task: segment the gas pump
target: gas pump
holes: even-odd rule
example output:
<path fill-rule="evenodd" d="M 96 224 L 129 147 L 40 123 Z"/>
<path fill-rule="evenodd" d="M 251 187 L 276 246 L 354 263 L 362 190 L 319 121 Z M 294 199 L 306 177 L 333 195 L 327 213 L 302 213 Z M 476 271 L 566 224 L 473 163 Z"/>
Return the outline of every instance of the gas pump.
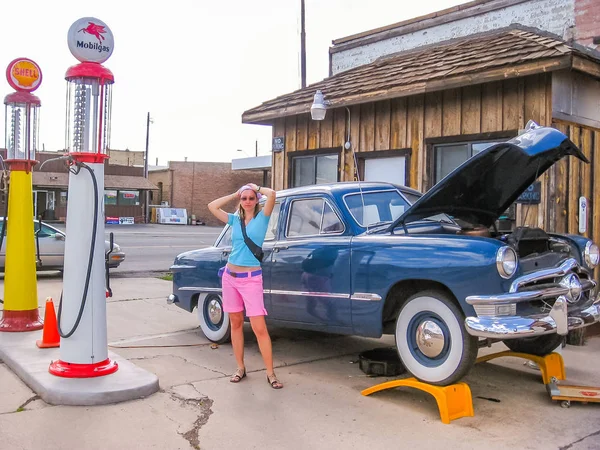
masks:
<path fill-rule="evenodd" d="M 34 244 L 33 207 L 32 198 L 32 167 L 38 163 L 35 159 L 38 137 L 40 99 L 31 93 L 41 85 L 42 75 L 39 66 L 30 59 L 20 58 L 11 62 L 6 71 L 8 82 L 17 91 L 4 98 L 7 159 L 4 161 L 10 170 L 10 188 L 7 200 L 9 221 L 4 220 L 2 224 L 1 238 L 6 233 L 5 269 L 4 286 L 4 309 L 0 324 L 0 331 L 18 332 L 38 330 L 43 327 L 38 308 L 36 268 L 36 256 Z"/>
<path fill-rule="evenodd" d="M 112 34 L 106 24 L 96 18 L 84 18 L 74 22 L 69 31 L 68 40 L 71 53 L 81 62 L 68 69 L 65 77 L 67 84 L 66 146 L 68 150 L 69 176 L 63 287 L 63 293 L 58 313 L 58 326 L 61 337 L 60 359 L 51 363 L 49 370 L 54 375 L 73 378 L 97 377 L 114 373 L 118 368 L 117 363 L 108 359 L 107 338 L 104 233 L 104 161 L 108 158 L 107 151 L 109 147 L 111 110 L 111 89 L 114 79 L 112 72 L 101 64 L 112 54 L 113 42 Z"/>

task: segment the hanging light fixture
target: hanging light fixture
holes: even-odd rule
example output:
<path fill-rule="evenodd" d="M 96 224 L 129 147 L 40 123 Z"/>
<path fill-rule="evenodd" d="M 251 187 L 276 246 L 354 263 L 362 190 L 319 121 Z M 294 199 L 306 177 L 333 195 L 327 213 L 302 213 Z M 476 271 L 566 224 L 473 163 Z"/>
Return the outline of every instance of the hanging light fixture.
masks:
<path fill-rule="evenodd" d="M 311 109 L 311 114 L 312 120 L 324 120 L 326 115 L 327 103 L 321 90 L 317 90 L 314 96 L 314 100 Z"/>

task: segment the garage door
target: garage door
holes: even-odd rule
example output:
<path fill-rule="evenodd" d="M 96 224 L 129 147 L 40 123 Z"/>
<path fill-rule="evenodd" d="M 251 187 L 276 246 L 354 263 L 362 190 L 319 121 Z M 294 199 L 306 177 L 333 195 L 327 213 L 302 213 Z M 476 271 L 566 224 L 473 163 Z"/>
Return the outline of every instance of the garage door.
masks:
<path fill-rule="evenodd" d="M 365 181 L 372 181 L 389 182 L 401 185 L 405 185 L 405 178 L 406 164 L 405 157 L 390 157 L 388 158 L 369 158 L 365 159 Z"/>

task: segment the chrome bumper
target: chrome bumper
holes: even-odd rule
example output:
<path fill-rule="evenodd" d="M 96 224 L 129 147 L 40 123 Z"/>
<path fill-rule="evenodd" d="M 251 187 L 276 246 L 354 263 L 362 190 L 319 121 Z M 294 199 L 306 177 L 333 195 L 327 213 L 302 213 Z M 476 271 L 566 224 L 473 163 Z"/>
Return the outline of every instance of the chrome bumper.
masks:
<path fill-rule="evenodd" d="M 590 279 L 581 279 L 576 275 L 581 269 L 574 258 L 566 259 L 559 267 L 550 268 L 527 274 L 514 280 L 511 285 L 508 293 L 493 295 L 474 295 L 466 298 L 466 303 L 474 307 L 477 317 L 467 317 L 464 322 L 468 333 L 474 336 L 497 339 L 522 338 L 554 333 L 565 335 L 570 330 L 590 325 L 600 320 L 600 297 L 594 298 L 595 281 Z M 516 316 L 517 304 L 523 302 L 551 300 L 556 299 L 548 315 L 540 314 L 528 316 Z M 576 304 L 584 293 L 588 293 L 589 298 L 580 311 L 568 312 L 567 304 Z M 547 279 L 551 285 L 540 285 L 537 290 L 534 282 L 545 282 Z"/>
<path fill-rule="evenodd" d="M 559 297 L 548 315 L 542 315 L 527 317 L 516 316 L 500 317 L 466 317 L 465 322 L 466 330 L 470 335 L 484 338 L 501 339 L 523 338 L 555 333 L 565 335 L 571 330 L 587 326 L 600 321 L 600 299 L 585 309 L 574 313 L 567 313 L 567 301 L 565 297 Z"/>

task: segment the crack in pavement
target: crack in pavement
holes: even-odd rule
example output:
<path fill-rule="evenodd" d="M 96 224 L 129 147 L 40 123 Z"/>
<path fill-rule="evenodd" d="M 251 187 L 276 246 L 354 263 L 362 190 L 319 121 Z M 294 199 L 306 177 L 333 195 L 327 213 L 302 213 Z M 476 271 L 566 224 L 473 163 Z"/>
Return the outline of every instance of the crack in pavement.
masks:
<path fill-rule="evenodd" d="M 171 354 L 166 355 L 156 355 L 145 357 L 128 358 L 129 362 L 130 361 L 150 360 L 165 357 L 171 357 L 178 358 L 184 361 L 185 363 L 193 365 L 196 367 L 218 374 L 221 377 L 225 377 L 229 375 L 223 372 L 201 365 L 189 360 L 183 356 Z"/>
<path fill-rule="evenodd" d="M 42 398 L 38 395 L 34 395 L 17 408 L 17 411 L 24 410 L 25 406 L 26 406 L 33 401 L 41 399 Z"/>
<path fill-rule="evenodd" d="M 183 433 L 177 432 L 189 442 L 192 448 L 196 449 L 200 449 L 199 436 L 198 438 L 199 431 L 208 421 L 213 412 L 211 408 L 214 402 L 214 401 L 207 396 L 201 393 L 190 383 L 188 384 L 199 396 L 199 398 L 186 398 L 174 392 L 168 392 L 173 400 L 178 401 L 184 406 L 190 406 L 193 408 L 199 408 L 200 412 L 191 429 Z"/>
<path fill-rule="evenodd" d="M 584 437 L 579 439 L 580 440 L 575 441 L 568 445 L 559 447 L 559 450 L 567 450 L 572 448 L 573 446 L 574 445 L 579 443 L 591 437 L 600 435 L 600 430 L 599 430 Z"/>

